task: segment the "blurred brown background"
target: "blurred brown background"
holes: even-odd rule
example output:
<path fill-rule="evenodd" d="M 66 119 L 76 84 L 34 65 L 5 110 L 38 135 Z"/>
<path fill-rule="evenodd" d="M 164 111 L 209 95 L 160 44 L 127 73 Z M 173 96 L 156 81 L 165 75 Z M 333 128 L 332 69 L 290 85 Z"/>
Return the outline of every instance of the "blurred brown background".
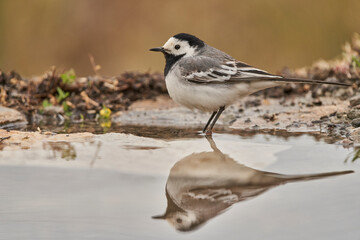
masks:
<path fill-rule="evenodd" d="M 126 1 L 106 0 L 0 0 L 0 69 L 7 71 L 14 70 L 25 76 L 41 74 L 53 64 L 63 71 L 73 67 L 79 76 L 94 74 L 87 54 L 92 54 L 97 64 L 102 65 L 101 74 L 106 75 L 115 75 L 127 70 L 144 71 L 162 71 L 164 64 L 163 56 L 148 51 L 149 48 L 162 45 L 170 36 L 180 32 L 192 33 L 214 46 L 229 53 L 234 57 L 261 68 L 274 72 L 285 66 L 296 67 L 307 65 L 320 58 L 329 59 L 340 53 L 340 45 L 349 40 L 353 32 L 360 32 L 360 0 L 354 0 L 270 0 L 193 1 L 137 0 Z"/>

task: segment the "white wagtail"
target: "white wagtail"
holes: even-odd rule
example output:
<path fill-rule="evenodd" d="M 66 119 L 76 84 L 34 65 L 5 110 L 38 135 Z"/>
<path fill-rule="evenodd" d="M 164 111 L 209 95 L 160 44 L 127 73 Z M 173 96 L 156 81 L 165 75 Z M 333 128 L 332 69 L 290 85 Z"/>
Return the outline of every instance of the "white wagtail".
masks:
<path fill-rule="evenodd" d="M 310 180 L 339 175 L 352 173 L 353 171 L 332 172 L 316 174 L 292 175 L 287 175 L 257 170 L 246 166 L 239 163 L 227 155 L 223 154 L 216 146 L 211 137 L 207 137 L 214 152 L 204 152 L 191 154 L 178 161 L 171 169 L 166 185 L 167 208 L 165 214 L 152 217 L 156 219 L 163 219 L 170 223 L 173 227 L 180 231 L 190 231 L 195 229 L 210 219 L 222 213 L 228 208 L 235 203 L 253 198 L 276 186 L 290 182 Z"/>
<path fill-rule="evenodd" d="M 288 82 L 318 84 L 331 84 L 343 86 L 349 86 L 348 84 L 307 79 L 289 78 L 270 74 L 266 71 L 255 68 L 245 63 L 238 61 L 227 54 L 207 44 L 195 36 L 184 33 L 173 35 L 162 47 L 152 48 L 150 50 L 164 53 L 166 63 L 164 73 L 167 88 L 170 96 L 174 101 L 191 109 L 195 108 L 204 111 L 213 112 L 203 130 L 208 135 L 212 135 L 212 129 L 219 117 L 226 107 L 234 103 L 237 99 L 251 94 L 263 89 L 281 85 Z"/>

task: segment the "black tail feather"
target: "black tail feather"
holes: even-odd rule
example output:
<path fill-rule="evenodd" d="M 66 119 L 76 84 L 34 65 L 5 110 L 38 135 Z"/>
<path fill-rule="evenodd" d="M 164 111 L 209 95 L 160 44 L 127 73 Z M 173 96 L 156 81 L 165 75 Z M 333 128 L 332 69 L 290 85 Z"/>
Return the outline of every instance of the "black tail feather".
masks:
<path fill-rule="evenodd" d="M 317 84 L 327 84 L 332 85 L 343 86 L 347 87 L 351 86 L 351 84 L 345 83 L 336 82 L 332 82 L 320 80 L 307 79 L 295 78 L 289 78 L 285 77 L 283 78 L 271 78 L 267 79 L 270 80 L 280 82 L 285 82 L 300 83 Z"/>

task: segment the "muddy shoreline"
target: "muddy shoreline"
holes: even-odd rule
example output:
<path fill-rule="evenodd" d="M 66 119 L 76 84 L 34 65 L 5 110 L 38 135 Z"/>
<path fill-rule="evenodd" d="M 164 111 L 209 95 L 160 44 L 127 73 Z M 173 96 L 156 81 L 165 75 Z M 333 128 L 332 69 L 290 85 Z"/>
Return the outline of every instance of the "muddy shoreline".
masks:
<path fill-rule="evenodd" d="M 209 113 L 189 110 L 177 105 L 168 97 L 163 75 L 159 73 L 143 73 L 127 72 L 118 76 L 108 77 L 100 76 L 97 71 L 95 76 L 83 77 L 77 77 L 73 69 L 66 72 L 58 72 L 55 67 L 41 76 L 25 78 L 13 71 L 8 73 L 0 72 L 0 126 L 5 129 L 28 129 L 47 128 L 52 131 L 61 132 L 60 128 L 69 129 L 70 125 L 96 123 L 104 129 L 111 128 L 111 124 L 146 126 L 172 127 L 176 129 L 193 128 L 200 130 L 209 117 Z M 359 144 L 360 118 L 360 93 L 358 89 L 360 82 L 360 36 L 356 33 L 350 43 L 346 43 L 343 47 L 341 57 L 327 61 L 321 60 L 308 67 L 292 70 L 285 68 L 278 73 L 284 76 L 323 80 L 351 84 L 351 87 L 341 87 L 330 85 L 288 84 L 282 86 L 261 91 L 251 96 L 241 99 L 235 104 L 227 108 L 217 125 L 217 129 L 227 128 L 245 131 L 273 131 L 302 132 L 315 132 L 339 139 L 343 139 L 341 143 L 347 146 Z"/>

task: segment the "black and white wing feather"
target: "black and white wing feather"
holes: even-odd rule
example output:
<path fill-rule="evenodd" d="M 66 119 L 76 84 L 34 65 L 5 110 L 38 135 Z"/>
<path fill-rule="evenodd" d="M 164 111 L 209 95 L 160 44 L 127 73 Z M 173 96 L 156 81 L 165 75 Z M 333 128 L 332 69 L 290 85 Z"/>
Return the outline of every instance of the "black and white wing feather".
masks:
<path fill-rule="evenodd" d="M 197 56 L 195 57 L 182 59 L 179 64 L 181 75 L 189 82 L 201 84 L 234 84 L 244 82 L 265 81 L 288 82 L 318 84 L 329 84 L 343 86 L 350 86 L 349 84 L 343 83 L 323 81 L 319 80 L 292 78 L 287 78 L 280 76 L 270 74 L 264 70 L 258 69 L 244 63 L 235 60 L 231 58 L 223 58 L 221 61 L 217 58 L 212 58 L 205 56 Z"/>
<path fill-rule="evenodd" d="M 283 77 L 269 74 L 265 71 L 252 67 L 244 63 L 231 59 L 226 59 L 226 61 L 221 61 L 207 57 L 201 56 L 196 57 L 183 59 L 179 64 L 181 71 L 183 77 L 190 82 L 199 83 L 234 83 L 244 81 L 248 81 L 266 79 L 270 79 L 274 78 L 277 79 Z"/>

